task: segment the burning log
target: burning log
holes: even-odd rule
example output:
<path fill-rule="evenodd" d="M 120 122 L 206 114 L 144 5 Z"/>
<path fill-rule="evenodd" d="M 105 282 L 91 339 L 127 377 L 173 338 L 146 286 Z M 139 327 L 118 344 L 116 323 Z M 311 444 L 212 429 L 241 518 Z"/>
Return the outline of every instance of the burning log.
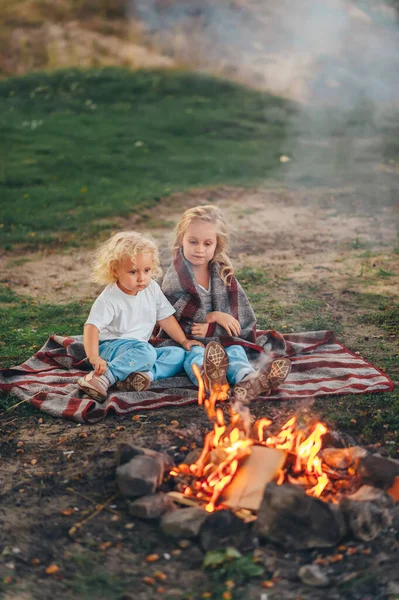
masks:
<path fill-rule="evenodd" d="M 252 447 L 252 452 L 243 463 L 231 483 L 225 488 L 221 497 L 222 504 L 231 508 L 244 508 L 257 511 L 261 503 L 266 485 L 271 481 L 273 481 L 283 466 L 286 459 L 286 455 L 283 451 L 256 445 Z"/>
<path fill-rule="evenodd" d="M 322 437 L 328 430 L 322 423 L 316 423 L 306 432 L 299 428 L 295 417 L 291 418 L 276 435 L 268 435 L 272 420 L 265 418 L 259 419 L 255 424 L 251 435 L 246 420 L 231 408 L 230 424 L 226 423 L 222 408 L 216 408 L 216 402 L 227 398 L 225 390 L 211 390 L 208 401 L 199 369 L 193 366 L 199 383 L 198 402 L 204 405 L 210 419 L 214 424 L 213 430 L 206 435 L 203 450 L 195 462 L 191 464 L 183 463 L 169 472 L 176 478 L 184 495 L 205 504 L 205 508 L 209 513 L 226 506 L 256 510 L 259 506 L 264 488 L 268 482 L 277 479 L 278 485 L 289 480 L 305 487 L 308 495 L 320 496 L 329 483 L 328 475 L 322 468 L 322 462 L 318 455 L 322 445 Z M 265 450 L 274 450 L 266 454 Z"/>

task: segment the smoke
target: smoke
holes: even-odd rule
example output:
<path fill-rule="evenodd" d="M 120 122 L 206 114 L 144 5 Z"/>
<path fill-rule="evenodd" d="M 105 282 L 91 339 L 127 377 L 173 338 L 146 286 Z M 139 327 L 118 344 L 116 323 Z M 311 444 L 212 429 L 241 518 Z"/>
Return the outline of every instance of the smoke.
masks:
<path fill-rule="evenodd" d="M 399 41 L 397 9 L 381 0 L 300 0 L 281 0 L 277 3 L 270 0 L 130 0 L 130 16 L 141 23 L 143 32 L 157 48 L 187 68 L 214 73 L 294 101 L 298 104 L 295 114 L 288 116 L 282 112 L 286 127 L 285 139 L 281 148 L 282 178 L 289 183 L 318 184 L 369 183 L 372 176 L 376 185 L 390 175 L 387 168 L 382 175 L 374 165 L 372 174 L 368 164 L 381 165 L 386 158 L 382 132 L 387 132 L 397 117 L 393 116 L 399 105 Z"/>
<path fill-rule="evenodd" d="M 343 0 L 327 0 L 321 3 L 316 0 L 282 0 L 278 3 L 261 0 L 130 0 L 129 14 L 140 20 L 148 35 L 158 35 L 167 53 L 182 53 L 177 58 L 193 57 L 199 67 L 225 73 L 244 82 L 295 100 L 318 106 L 339 106 L 347 108 L 366 97 L 373 102 L 388 104 L 399 102 L 399 39 L 395 9 L 380 1 L 355 3 Z M 176 36 L 180 40 L 176 48 Z"/>

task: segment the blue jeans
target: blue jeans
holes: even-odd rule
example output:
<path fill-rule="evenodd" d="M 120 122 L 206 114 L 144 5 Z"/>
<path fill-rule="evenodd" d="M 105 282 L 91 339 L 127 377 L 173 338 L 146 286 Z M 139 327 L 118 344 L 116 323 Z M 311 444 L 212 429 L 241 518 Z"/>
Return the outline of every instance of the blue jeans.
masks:
<path fill-rule="evenodd" d="M 238 345 L 233 345 L 225 348 L 227 354 L 229 359 L 229 364 L 227 372 L 227 379 L 230 385 L 234 385 L 239 382 L 248 374 L 255 370 L 250 364 L 244 348 Z M 199 367 L 203 367 L 205 347 L 193 346 L 190 351 L 186 353 L 186 357 L 184 363 L 184 369 L 189 378 L 194 384 L 199 385 L 192 369 L 192 365 L 195 364 Z"/>
<path fill-rule="evenodd" d="M 131 372 L 147 372 L 152 380 L 174 376 L 184 370 L 183 366 L 186 352 L 182 347 L 176 347 L 172 346 L 160 348 L 155 348 L 147 342 L 122 338 L 120 339 L 100 341 L 99 350 L 99 354 L 107 363 L 107 370 L 105 374 L 109 380 L 111 385 L 118 381 L 122 381 L 126 379 Z"/>

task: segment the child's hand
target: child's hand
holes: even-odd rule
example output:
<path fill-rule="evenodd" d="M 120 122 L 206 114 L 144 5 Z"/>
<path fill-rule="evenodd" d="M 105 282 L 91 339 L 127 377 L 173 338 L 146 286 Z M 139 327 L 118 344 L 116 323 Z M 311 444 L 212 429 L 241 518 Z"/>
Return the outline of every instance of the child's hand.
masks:
<path fill-rule="evenodd" d="M 192 335 L 198 336 L 201 337 L 206 337 L 209 325 L 208 323 L 193 323 L 191 330 Z"/>
<path fill-rule="evenodd" d="M 239 321 L 230 314 L 218 311 L 214 311 L 206 315 L 210 322 L 215 322 L 225 329 L 229 335 L 234 336 L 239 336 L 241 331 L 241 327 Z"/>
<path fill-rule="evenodd" d="M 190 350 L 192 346 L 204 346 L 204 344 L 196 340 L 190 340 L 186 339 L 182 344 L 183 348 L 188 351 Z"/>
<path fill-rule="evenodd" d="M 107 364 L 105 360 L 98 356 L 91 359 L 89 359 L 91 364 L 94 368 L 95 375 L 96 375 L 100 376 L 105 374 L 107 368 Z"/>

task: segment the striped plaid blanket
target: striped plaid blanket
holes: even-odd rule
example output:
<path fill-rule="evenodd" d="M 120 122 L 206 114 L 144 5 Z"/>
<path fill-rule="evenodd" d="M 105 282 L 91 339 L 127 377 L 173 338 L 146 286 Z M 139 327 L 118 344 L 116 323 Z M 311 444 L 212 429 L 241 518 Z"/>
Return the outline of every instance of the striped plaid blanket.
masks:
<path fill-rule="evenodd" d="M 74 338 L 52 335 L 39 351 L 22 365 L 0 371 L 0 391 L 12 394 L 49 414 L 82 423 L 96 423 L 110 411 L 119 415 L 124 415 L 137 411 L 192 404 L 197 401 L 197 391 L 186 376 L 179 376 L 154 382 L 150 389 L 144 392 L 122 392 L 111 389 L 105 404 L 99 404 L 77 388 L 77 379 L 86 373 L 91 367 L 86 359 L 81 336 Z M 312 332 L 285 334 L 284 338 L 286 343 L 286 355 L 292 360 L 292 371 L 283 385 L 264 400 L 285 400 L 327 395 L 356 394 L 391 391 L 394 387 L 390 378 L 361 357 L 351 352 L 337 340 L 331 331 Z M 266 333 L 259 331 L 258 336 Z"/>

